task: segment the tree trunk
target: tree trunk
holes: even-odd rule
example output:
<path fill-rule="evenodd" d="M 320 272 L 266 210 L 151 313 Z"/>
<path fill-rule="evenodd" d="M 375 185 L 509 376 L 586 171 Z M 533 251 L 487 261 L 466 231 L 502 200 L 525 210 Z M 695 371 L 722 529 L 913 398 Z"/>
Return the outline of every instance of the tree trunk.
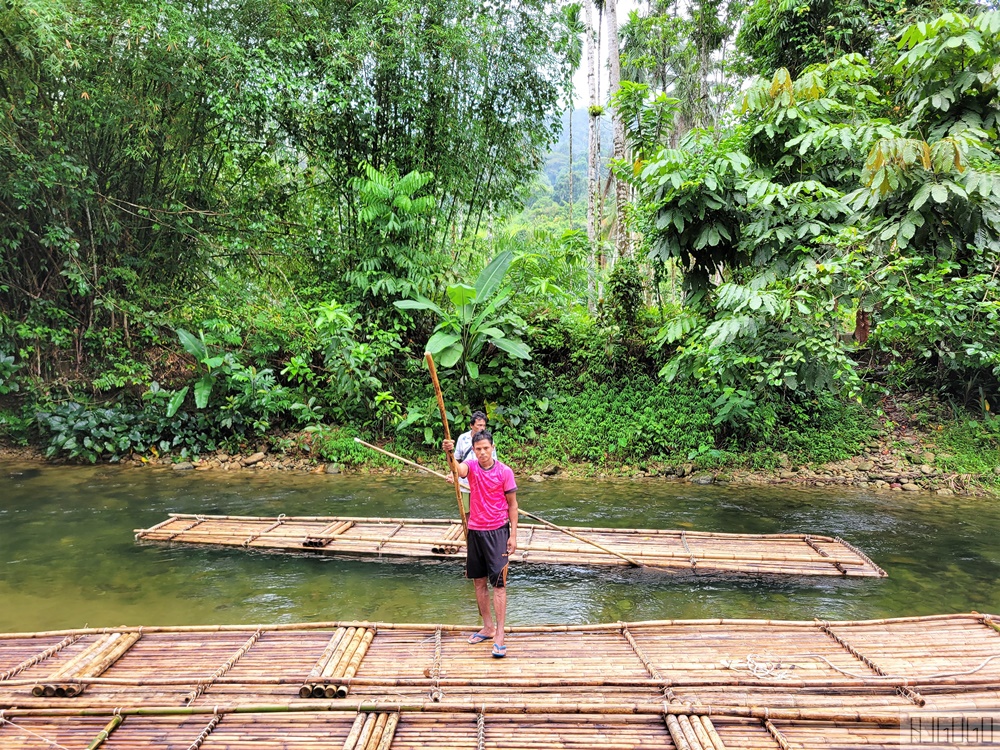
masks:
<path fill-rule="evenodd" d="M 609 67 L 609 101 L 613 99 L 620 88 L 621 75 L 620 66 L 620 46 L 616 13 L 616 0 L 605 0 L 605 14 L 607 21 L 607 40 Z M 618 258 L 623 259 L 631 256 L 630 238 L 625 223 L 626 208 L 629 203 L 629 186 L 625 181 L 615 178 L 616 218 L 615 246 Z M 613 130 L 614 158 L 621 163 L 627 160 L 624 124 L 619 112 L 615 110 L 612 114 Z"/>
<path fill-rule="evenodd" d="M 574 186 L 573 159 L 573 123 L 574 107 L 572 94 L 571 92 L 568 111 L 569 115 L 569 129 L 568 136 L 569 158 L 568 195 L 569 217 L 569 226 L 571 230 L 574 228 L 574 197 L 573 190 Z"/>
<path fill-rule="evenodd" d="M 597 256 L 598 239 L 597 222 L 598 169 L 599 149 L 599 106 L 597 88 L 596 63 L 596 34 L 593 22 L 593 9 L 592 0 L 583 0 L 586 30 L 586 57 L 588 88 L 588 151 L 587 230 L 589 247 L 588 304 L 592 310 L 596 296 Z"/>

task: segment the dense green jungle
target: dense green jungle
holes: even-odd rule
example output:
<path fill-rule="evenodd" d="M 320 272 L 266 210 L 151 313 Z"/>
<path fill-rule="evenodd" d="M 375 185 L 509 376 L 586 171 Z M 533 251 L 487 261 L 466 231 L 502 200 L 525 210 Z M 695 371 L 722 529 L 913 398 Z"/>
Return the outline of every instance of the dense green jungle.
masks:
<path fill-rule="evenodd" d="M 943 492 L 1000 485 L 1000 212 L 1000 11 L 996 3 L 955 0 L 650 0 L 622 10 L 614 1 L 253 0 L 198 3 L 173 0 L 6 0 L 0 6 L 0 443 L 60 460 L 181 462 L 265 450 L 322 465 L 367 469 L 389 464 L 353 441 L 358 436 L 417 459 L 438 455 L 443 426 L 423 353 L 434 355 L 454 433 L 465 430 L 472 410 L 485 410 L 505 460 L 524 473 L 553 465 L 582 474 L 822 474 L 823 466 L 881 464 L 886 488 L 903 478 L 894 458 L 914 467 L 914 485 Z"/>

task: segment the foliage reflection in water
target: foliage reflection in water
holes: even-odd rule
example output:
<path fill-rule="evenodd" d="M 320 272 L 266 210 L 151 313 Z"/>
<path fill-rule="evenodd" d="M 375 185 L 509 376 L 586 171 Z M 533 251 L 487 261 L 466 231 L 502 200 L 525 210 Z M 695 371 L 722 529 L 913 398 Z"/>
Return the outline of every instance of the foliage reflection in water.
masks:
<path fill-rule="evenodd" d="M 240 515 L 337 515 L 451 517 L 454 499 L 449 486 L 431 478 L 293 475 L 279 472 L 226 474 L 103 467 L 59 467 L 2 463 L 0 475 L 0 630 L 17 631 L 130 624 L 200 624 L 315 621 L 334 619 L 423 622 L 474 622 L 477 616 L 471 588 L 457 562 L 374 561 L 256 553 L 230 549 L 138 545 L 133 540 L 133 528 L 153 526 L 171 512 Z M 517 566 L 512 571 L 508 622 L 513 625 L 680 618 L 860 619 L 974 610 L 1000 613 L 1000 511 L 991 500 L 916 495 L 733 486 L 701 487 L 653 480 L 617 481 L 558 480 L 539 485 L 524 483 L 518 495 L 524 508 L 565 525 L 668 528 L 738 532 L 791 532 L 840 536 L 860 547 L 890 574 L 888 579 L 842 579 L 677 577 L 649 571 Z"/>

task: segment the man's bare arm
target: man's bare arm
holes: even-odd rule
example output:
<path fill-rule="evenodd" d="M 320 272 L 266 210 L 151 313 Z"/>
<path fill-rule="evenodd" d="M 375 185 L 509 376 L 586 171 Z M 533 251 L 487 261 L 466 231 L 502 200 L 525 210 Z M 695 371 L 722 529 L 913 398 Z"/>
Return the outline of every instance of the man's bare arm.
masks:
<path fill-rule="evenodd" d="M 510 525 L 510 538 L 508 542 L 507 549 L 508 555 L 513 554 L 517 548 L 518 505 L 515 491 L 504 493 L 507 499 Z"/>

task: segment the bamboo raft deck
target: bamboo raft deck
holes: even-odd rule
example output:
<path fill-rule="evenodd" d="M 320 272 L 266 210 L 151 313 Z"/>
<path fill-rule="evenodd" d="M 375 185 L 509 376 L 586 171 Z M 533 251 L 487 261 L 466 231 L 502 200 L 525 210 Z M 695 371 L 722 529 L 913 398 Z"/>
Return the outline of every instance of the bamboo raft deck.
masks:
<path fill-rule="evenodd" d="M 735 534 L 672 530 L 595 528 L 572 527 L 568 530 L 609 549 L 610 553 L 544 525 L 518 523 L 518 551 L 510 557 L 512 562 L 554 565 L 600 566 L 629 566 L 628 557 L 646 567 L 686 574 L 736 574 L 883 577 L 887 574 L 858 549 L 839 538 L 801 534 Z M 136 541 L 181 544 L 232 546 L 258 550 L 328 555 L 341 555 L 464 559 L 466 549 L 459 520 L 345 517 L 254 517 L 171 514 L 167 520 L 147 529 L 135 530 Z"/>
<path fill-rule="evenodd" d="M 718 620 L 509 627 L 507 658 L 492 659 L 487 645 L 468 645 L 469 626 L 338 622 L 287 625 L 119 628 L 0 634 L 0 748 L 15 750 L 58 747 L 83 750 L 145 750 L 152 748 L 251 750 L 294 748 L 376 750 L 511 748 L 515 750 L 561 750 L 655 748 L 687 750 L 908 747 L 928 744 L 926 736 L 913 736 L 909 721 L 962 712 L 990 725 L 993 741 L 1000 741 L 1000 621 L 991 615 L 968 614 L 855 622 Z"/>

